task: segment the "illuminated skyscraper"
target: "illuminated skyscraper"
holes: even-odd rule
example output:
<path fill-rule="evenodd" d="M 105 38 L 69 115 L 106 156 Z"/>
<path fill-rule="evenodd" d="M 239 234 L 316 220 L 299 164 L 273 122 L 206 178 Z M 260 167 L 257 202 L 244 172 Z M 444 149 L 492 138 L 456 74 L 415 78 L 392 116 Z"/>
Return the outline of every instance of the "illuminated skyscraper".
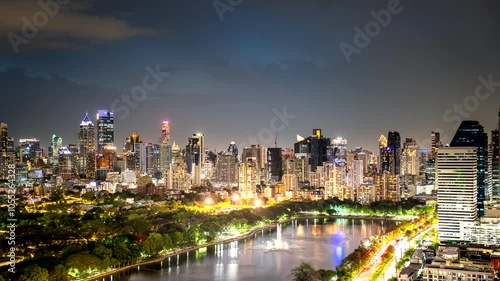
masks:
<path fill-rule="evenodd" d="M 438 149 L 441 145 L 440 134 L 439 132 L 432 131 L 431 134 L 431 152 L 432 158 L 435 158 Z"/>
<path fill-rule="evenodd" d="M 68 147 L 61 147 L 57 150 L 58 154 L 58 172 L 59 176 L 61 176 L 63 180 L 67 180 L 71 179 L 75 177 L 77 173 L 77 163 L 75 163 L 75 158 L 72 152 L 70 151 Z"/>
<path fill-rule="evenodd" d="M 80 125 L 80 129 L 78 135 L 79 164 L 80 171 L 79 172 L 80 176 L 83 176 L 87 178 L 95 178 L 95 163 L 96 157 L 95 152 L 95 127 L 87 113 Z"/>
<path fill-rule="evenodd" d="M 160 142 L 160 143 L 165 144 L 170 144 L 170 128 L 169 121 L 163 121 L 162 130 L 162 136 Z"/>
<path fill-rule="evenodd" d="M 308 156 L 309 162 L 311 166 L 311 171 L 315 172 L 318 166 L 323 166 L 323 163 L 328 161 L 328 149 L 331 145 L 331 139 L 324 137 L 321 133 L 321 129 L 314 129 L 311 136 L 306 138 L 298 137 L 297 141 L 294 145 L 294 151 L 296 154 L 300 153 L 305 155 L 303 156 Z"/>
<path fill-rule="evenodd" d="M 37 162 L 37 160 L 41 159 L 41 154 L 40 141 L 37 139 L 33 138 L 31 139 L 21 139 L 20 138 L 18 147 L 19 157 L 19 161 L 25 163 L 30 162 L 32 166 L 33 165 Z"/>
<path fill-rule="evenodd" d="M 187 173 L 191 175 L 192 185 L 195 186 L 200 186 L 202 178 L 201 175 L 203 165 L 205 162 L 205 155 L 204 138 L 204 134 L 198 133 L 193 135 L 191 138 L 188 138 L 188 142 L 186 148 L 186 155 Z"/>
<path fill-rule="evenodd" d="M 62 138 L 57 136 L 54 134 L 53 133 L 51 140 L 51 145 L 49 148 L 48 155 L 49 153 L 49 158 L 51 158 L 52 162 L 56 163 L 58 161 L 59 157 L 59 150 L 63 147 L 62 144 Z"/>
<path fill-rule="evenodd" d="M 8 125 L 5 123 L 0 123 L 0 157 L 8 158 L 7 157 L 7 147 L 8 129 Z"/>
<path fill-rule="evenodd" d="M 388 138 L 389 166 L 389 172 L 392 174 L 399 175 L 401 170 L 401 154 L 402 150 L 401 143 L 401 138 L 399 133 L 397 132 L 389 132 L 388 134 Z"/>
<path fill-rule="evenodd" d="M 499 147 L 500 139 L 499 133 L 500 129 L 500 109 L 497 117 L 499 118 L 498 122 L 497 129 L 492 131 L 491 144 L 490 146 L 491 150 L 491 176 L 492 198 L 494 200 L 500 200 L 500 151 Z"/>
<path fill-rule="evenodd" d="M 114 146 L 114 112 L 111 110 L 98 110 L 97 117 L 98 128 L 97 129 L 97 153 L 102 154 L 104 150 L 104 146 L 109 145 Z"/>
<path fill-rule="evenodd" d="M 401 175 L 405 175 L 418 176 L 420 173 L 420 157 L 419 148 L 415 140 L 406 138 L 402 152 L 401 163 Z"/>
<path fill-rule="evenodd" d="M 477 154 L 477 192 L 478 216 L 480 217 L 484 216 L 485 212 L 484 204 L 488 183 L 487 175 L 488 163 L 488 136 L 483 127 L 478 121 L 463 121 L 457 131 L 449 147 L 475 147 Z"/>
<path fill-rule="evenodd" d="M 464 240 L 464 225 L 468 224 L 472 224 L 477 220 L 478 214 L 478 210 L 477 197 L 478 193 L 477 168 L 477 152 L 475 147 L 447 147 L 438 149 L 436 169 L 438 192 L 438 236 L 440 241 Z"/>
<path fill-rule="evenodd" d="M 239 166 L 238 178 L 239 178 L 238 184 L 239 188 L 239 193 L 243 199 L 250 199 L 256 197 L 256 187 L 258 180 L 259 182 L 258 175 L 258 170 L 254 161 L 250 160 L 249 161 L 240 163 Z"/>

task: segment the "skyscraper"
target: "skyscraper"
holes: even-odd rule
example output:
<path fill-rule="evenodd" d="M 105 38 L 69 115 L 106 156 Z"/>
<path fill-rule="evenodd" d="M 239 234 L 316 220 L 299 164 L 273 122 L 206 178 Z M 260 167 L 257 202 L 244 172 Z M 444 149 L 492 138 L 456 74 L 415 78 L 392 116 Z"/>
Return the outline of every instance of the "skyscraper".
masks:
<path fill-rule="evenodd" d="M 441 144 L 440 135 L 440 133 L 438 132 L 432 131 L 431 134 L 431 154 L 432 158 L 435 158 L 437 151 Z"/>
<path fill-rule="evenodd" d="M 258 172 L 255 161 L 250 160 L 249 161 L 240 163 L 239 166 L 238 178 L 239 178 L 238 184 L 239 188 L 239 192 L 242 198 L 246 199 L 250 199 L 256 197 L 256 187 L 258 180 L 259 182 L 258 176 Z"/>
<path fill-rule="evenodd" d="M 283 175 L 282 153 L 282 152 L 281 148 L 268 148 L 268 161 L 269 173 L 268 173 L 270 181 L 276 181 L 276 182 L 281 180 Z"/>
<path fill-rule="evenodd" d="M 492 198 L 494 200 L 500 200 L 500 151 L 499 147 L 500 139 L 499 133 L 500 129 L 500 109 L 498 115 L 499 120 L 497 129 L 492 131 L 491 142 L 490 149 L 491 147 L 491 176 Z"/>
<path fill-rule="evenodd" d="M 192 184 L 195 186 L 201 186 L 202 175 L 201 174 L 203 165 L 205 161 L 205 159 L 204 134 L 198 133 L 193 135 L 191 138 L 188 138 L 188 142 L 186 148 L 186 153 L 187 173 L 191 175 Z"/>
<path fill-rule="evenodd" d="M 419 148 L 415 140 L 407 138 L 404 145 L 402 152 L 401 163 L 401 175 L 405 175 L 418 176 L 420 173 L 420 157 Z"/>
<path fill-rule="evenodd" d="M 96 158 L 95 151 L 95 136 L 94 125 L 91 120 L 87 113 L 81 122 L 80 129 L 78 135 L 78 139 L 79 165 L 80 170 L 79 172 L 80 176 L 83 176 L 87 178 L 95 178 L 95 162 Z"/>
<path fill-rule="evenodd" d="M 389 132 L 388 135 L 389 158 L 389 172 L 392 174 L 398 175 L 400 174 L 401 166 L 401 138 L 399 133 L 397 132 Z"/>
<path fill-rule="evenodd" d="M 488 136 L 483 127 L 478 121 L 463 121 L 457 131 L 449 147 L 475 147 L 477 155 L 477 202 L 478 216 L 480 217 L 484 216 L 485 212 L 484 202 L 485 200 L 488 183 L 487 179 L 488 159 Z"/>
<path fill-rule="evenodd" d="M 104 146 L 109 145 L 114 146 L 114 112 L 111 110 L 98 110 L 97 117 L 98 128 L 97 135 L 97 153 L 101 155 L 104 151 Z"/>
<path fill-rule="evenodd" d="M 477 155 L 476 147 L 450 147 L 440 148 L 437 155 L 437 166 L 436 168 L 438 192 L 438 236 L 440 241 L 464 240 L 464 225 L 469 224 L 473 224 L 477 219 L 478 215 L 477 194 L 478 196 L 477 179 Z"/>
<path fill-rule="evenodd" d="M 328 149 L 331 145 L 331 139 L 324 137 L 321 133 L 321 129 L 314 129 L 312 135 L 306 138 L 298 137 L 297 141 L 294 145 L 294 152 L 297 154 L 302 154 L 309 158 L 309 164 L 311 167 L 311 171 L 315 172 L 318 166 L 323 166 L 323 163 L 328 161 Z"/>
<path fill-rule="evenodd" d="M 6 158 L 7 156 L 7 147 L 8 129 L 8 125 L 5 123 L 0 123 L 0 157 L 2 157 Z"/>
<path fill-rule="evenodd" d="M 169 121 L 163 121 L 162 128 L 162 136 L 160 140 L 160 143 L 165 144 L 170 144 L 170 128 Z"/>

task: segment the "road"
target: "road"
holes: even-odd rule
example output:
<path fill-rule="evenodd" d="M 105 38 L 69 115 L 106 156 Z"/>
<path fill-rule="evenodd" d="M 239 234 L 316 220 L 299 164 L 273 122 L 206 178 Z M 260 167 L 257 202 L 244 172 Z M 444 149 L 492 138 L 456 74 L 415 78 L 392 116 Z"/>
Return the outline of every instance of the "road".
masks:
<path fill-rule="evenodd" d="M 412 245 L 414 245 L 416 240 L 431 230 L 436 227 L 435 225 L 428 228 L 415 237 L 410 241 L 406 241 L 406 239 L 402 239 L 398 242 L 395 240 L 388 243 L 383 247 L 374 255 L 370 261 L 361 272 L 355 279 L 361 281 L 368 281 L 374 275 L 376 270 L 382 265 L 382 257 L 387 250 L 388 247 L 392 245 L 395 249 L 395 256 L 393 260 L 378 280 L 386 281 L 391 278 L 396 276 L 396 261 L 400 259 L 408 249 Z"/>
<path fill-rule="evenodd" d="M 397 266 L 397 262 L 411 246 L 416 244 L 416 241 L 422 237 L 427 233 L 436 227 L 436 225 L 434 225 L 429 227 L 422 232 L 418 235 L 414 237 L 411 241 L 407 242 L 405 241 L 407 240 L 402 240 L 398 243 L 395 244 L 396 254 L 392 261 L 385 272 L 380 276 L 382 277 L 378 280 L 386 281 L 392 278 L 393 277 L 397 277 L 396 266 Z"/>

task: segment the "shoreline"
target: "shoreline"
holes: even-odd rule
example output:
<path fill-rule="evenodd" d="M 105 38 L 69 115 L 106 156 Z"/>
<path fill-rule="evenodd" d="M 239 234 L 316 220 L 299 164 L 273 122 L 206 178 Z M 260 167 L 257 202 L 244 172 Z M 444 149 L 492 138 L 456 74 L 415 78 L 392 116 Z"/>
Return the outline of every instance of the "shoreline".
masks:
<path fill-rule="evenodd" d="M 253 229 L 246 233 L 239 235 L 236 237 L 212 242 L 197 246 L 191 246 L 186 248 L 180 249 L 151 260 L 140 261 L 133 264 L 114 269 L 94 276 L 81 279 L 73 279 L 77 281 L 97 281 L 101 278 L 104 278 L 123 271 L 137 267 L 161 262 L 170 257 L 186 253 L 195 250 L 220 244 L 225 244 L 246 239 L 252 236 L 257 232 L 271 228 L 275 228 L 277 223 L 287 223 L 294 220 L 305 219 L 324 219 L 328 218 L 333 219 L 337 219 L 341 218 L 346 219 L 351 219 L 388 220 L 398 221 L 407 220 L 415 219 L 415 216 L 374 216 L 352 215 L 348 215 L 344 216 L 340 215 L 336 215 L 332 216 L 324 215 L 315 216 L 309 215 L 292 218 L 285 220 L 269 224 Z"/>

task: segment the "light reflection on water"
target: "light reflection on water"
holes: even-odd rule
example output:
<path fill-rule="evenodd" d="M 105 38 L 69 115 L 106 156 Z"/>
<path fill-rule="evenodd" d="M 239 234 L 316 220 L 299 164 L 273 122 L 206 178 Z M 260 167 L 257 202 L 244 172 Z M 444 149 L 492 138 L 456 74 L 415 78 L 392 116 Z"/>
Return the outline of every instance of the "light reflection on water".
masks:
<path fill-rule="evenodd" d="M 175 281 L 254 280 L 290 280 L 291 269 L 299 264 L 302 260 L 309 263 L 315 268 L 334 269 L 345 257 L 359 246 L 361 240 L 370 236 L 383 234 L 387 230 L 391 229 L 399 223 L 391 221 L 372 220 L 336 219 L 329 220 L 317 219 L 299 220 L 283 225 L 282 239 L 290 245 L 290 250 L 269 252 L 263 246 L 266 242 L 277 238 L 276 229 L 264 230 L 247 239 L 200 249 L 184 254 L 168 258 L 162 263 L 140 267 L 140 270 L 135 269 L 115 274 L 112 280 L 110 276 L 99 280 L 108 281 L 114 280 L 135 281 L 155 281 L 164 280 Z"/>

